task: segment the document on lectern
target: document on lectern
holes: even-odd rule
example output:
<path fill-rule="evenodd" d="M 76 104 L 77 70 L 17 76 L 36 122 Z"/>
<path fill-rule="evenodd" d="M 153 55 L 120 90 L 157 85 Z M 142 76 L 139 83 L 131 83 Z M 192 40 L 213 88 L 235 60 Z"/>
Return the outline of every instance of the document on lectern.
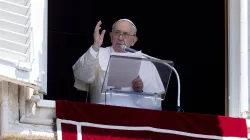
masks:
<path fill-rule="evenodd" d="M 107 86 L 111 86 L 117 88 L 127 87 L 131 87 L 132 85 L 132 81 L 138 77 L 141 64 L 142 53 L 139 51 L 135 53 L 112 53 L 110 58 L 109 67 L 107 78 Z"/>

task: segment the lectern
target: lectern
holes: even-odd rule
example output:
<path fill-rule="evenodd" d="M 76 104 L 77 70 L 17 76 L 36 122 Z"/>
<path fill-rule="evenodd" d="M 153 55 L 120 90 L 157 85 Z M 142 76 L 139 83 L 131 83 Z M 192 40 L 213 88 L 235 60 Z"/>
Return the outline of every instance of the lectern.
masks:
<path fill-rule="evenodd" d="M 110 56 L 101 91 L 105 96 L 105 104 L 110 105 L 131 107 L 138 108 L 143 108 L 157 110 L 161 110 L 161 102 L 165 99 L 170 78 L 172 71 L 172 69 L 163 63 L 167 63 L 171 66 L 173 66 L 173 61 L 163 60 L 149 59 L 143 56 L 141 52 L 136 53 L 115 53 Z M 133 81 L 139 78 L 143 83 L 143 87 L 141 91 L 135 91 L 133 87 L 134 86 Z"/>

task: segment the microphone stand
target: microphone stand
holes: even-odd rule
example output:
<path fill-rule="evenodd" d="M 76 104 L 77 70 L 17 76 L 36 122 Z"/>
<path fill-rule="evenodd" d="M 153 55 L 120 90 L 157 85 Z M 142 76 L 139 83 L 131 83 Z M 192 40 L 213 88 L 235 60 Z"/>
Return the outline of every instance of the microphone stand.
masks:
<path fill-rule="evenodd" d="M 181 111 L 180 108 L 181 110 L 180 103 L 180 80 L 179 75 L 175 68 L 168 64 L 169 63 L 163 62 L 162 63 L 167 66 L 174 71 L 175 74 L 177 79 L 178 89 L 177 105 L 177 112 L 181 112 Z M 145 55 L 147 54 L 142 53 L 143 56 L 149 59 L 157 60 L 161 60 L 159 59 L 151 56 Z"/>

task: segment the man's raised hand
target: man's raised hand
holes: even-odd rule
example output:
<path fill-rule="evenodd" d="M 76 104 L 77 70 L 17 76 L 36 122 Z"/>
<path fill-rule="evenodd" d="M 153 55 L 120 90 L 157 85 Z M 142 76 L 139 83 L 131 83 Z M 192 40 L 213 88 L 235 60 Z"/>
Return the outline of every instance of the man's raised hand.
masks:
<path fill-rule="evenodd" d="M 106 30 L 103 30 L 100 35 L 100 31 L 101 27 L 99 26 L 103 23 L 100 21 L 96 24 L 93 36 L 94 38 L 94 44 L 93 44 L 95 48 L 99 50 L 99 49 L 101 46 L 103 42 L 103 40 Z"/>

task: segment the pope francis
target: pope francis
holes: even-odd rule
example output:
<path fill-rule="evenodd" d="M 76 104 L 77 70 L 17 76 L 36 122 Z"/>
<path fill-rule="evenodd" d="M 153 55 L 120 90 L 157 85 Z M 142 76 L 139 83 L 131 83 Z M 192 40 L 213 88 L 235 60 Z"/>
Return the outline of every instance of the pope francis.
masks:
<path fill-rule="evenodd" d="M 134 23 L 128 19 L 120 19 L 113 24 L 112 29 L 113 30 L 109 33 L 112 45 L 107 47 L 102 47 L 105 30 L 100 31 L 102 22 L 100 20 L 96 26 L 93 34 L 94 42 L 92 46 L 79 58 L 73 66 L 73 70 L 75 81 L 74 85 L 77 89 L 89 92 L 91 103 L 105 104 L 105 94 L 101 94 L 101 90 L 104 80 L 104 78 L 110 56 L 113 53 L 128 53 L 121 50 L 119 46 L 124 45 L 130 47 L 134 46 L 138 39 L 136 35 L 137 29 Z M 129 91 L 140 92 L 158 93 L 159 92 L 165 91 L 163 84 L 156 68 L 152 63 L 148 63 L 142 62 L 140 68 L 139 72 L 139 76 L 133 80 L 132 85 Z M 158 110 L 162 110 L 161 104 L 161 100 L 156 100 L 152 98 L 145 98 L 141 96 L 130 95 L 126 96 L 117 96 L 111 99 L 113 101 L 107 101 L 109 100 L 106 96 L 106 104 L 128 107 L 140 108 Z"/>

